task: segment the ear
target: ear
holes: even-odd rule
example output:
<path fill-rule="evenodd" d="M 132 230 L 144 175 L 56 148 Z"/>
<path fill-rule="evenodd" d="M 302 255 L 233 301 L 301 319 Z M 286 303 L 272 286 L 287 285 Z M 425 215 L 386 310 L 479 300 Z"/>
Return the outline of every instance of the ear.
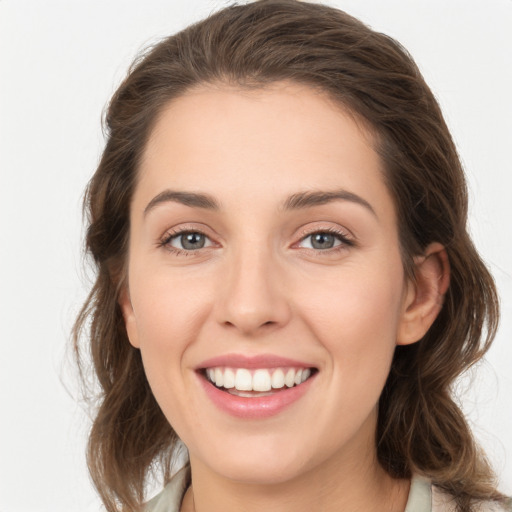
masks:
<path fill-rule="evenodd" d="M 123 284 L 119 297 L 119 304 L 121 308 L 124 320 L 126 331 L 131 345 L 136 348 L 140 348 L 137 324 L 135 315 L 131 301 L 128 286 Z"/>
<path fill-rule="evenodd" d="M 397 345 L 404 345 L 411 344 L 420 340 L 427 332 L 435 320 L 442 308 L 444 297 L 449 286 L 450 278 L 450 269 L 448 257 L 446 251 L 440 243 L 432 243 L 427 248 L 424 255 L 415 258 L 415 279 L 408 281 L 405 294 L 404 307 L 397 337 Z"/>

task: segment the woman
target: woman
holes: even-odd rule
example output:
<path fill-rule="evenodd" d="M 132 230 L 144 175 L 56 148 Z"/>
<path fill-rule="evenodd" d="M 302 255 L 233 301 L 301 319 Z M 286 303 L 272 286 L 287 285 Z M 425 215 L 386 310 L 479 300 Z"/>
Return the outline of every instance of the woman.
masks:
<path fill-rule="evenodd" d="M 450 386 L 458 375 L 482 357 L 494 337 L 498 316 L 495 286 L 466 232 L 467 199 L 463 171 L 438 105 L 412 60 L 394 40 L 372 31 L 345 13 L 325 6 L 287 0 L 265 0 L 228 8 L 158 44 L 137 62 L 112 99 L 107 115 L 108 142 L 85 199 L 90 222 L 86 243 L 98 266 L 98 278 L 75 328 L 76 340 L 89 318 L 92 357 L 103 395 L 89 441 L 90 472 L 108 510 L 141 510 L 149 470 L 161 467 L 167 482 L 181 441 L 187 446 L 189 463 L 145 509 L 150 511 L 287 510 L 506 510 L 505 498 L 495 489 L 492 472 L 473 440 L 464 417 L 450 395 Z"/>

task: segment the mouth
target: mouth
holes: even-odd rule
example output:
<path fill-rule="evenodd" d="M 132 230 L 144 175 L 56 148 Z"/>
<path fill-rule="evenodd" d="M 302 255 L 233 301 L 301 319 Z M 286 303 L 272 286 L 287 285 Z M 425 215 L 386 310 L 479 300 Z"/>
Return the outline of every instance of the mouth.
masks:
<path fill-rule="evenodd" d="M 231 367 L 218 366 L 200 369 L 200 372 L 204 378 L 218 389 L 235 396 L 247 398 L 253 398 L 271 396 L 300 386 L 310 379 L 317 372 L 317 368 L 309 367 L 246 368 L 239 368 Z"/>
<path fill-rule="evenodd" d="M 319 373 L 319 369 L 305 362 L 271 354 L 248 355 L 232 353 L 218 356 L 202 362 L 196 368 L 196 374 L 207 398 L 221 411 L 229 415 L 246 420 L 262 420 L 278 415 L 291 408 L 296 403 L 304 403 L 302 397 L 311 395 L 310 389 L 316 389 L 315 382 Z"/>

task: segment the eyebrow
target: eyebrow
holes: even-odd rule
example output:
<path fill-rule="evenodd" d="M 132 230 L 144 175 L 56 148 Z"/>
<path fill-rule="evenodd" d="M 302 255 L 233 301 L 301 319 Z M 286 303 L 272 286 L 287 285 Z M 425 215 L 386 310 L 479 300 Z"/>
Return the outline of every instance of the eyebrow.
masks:
<path fill-rule="evenodd" d="M 186 206 L 211 210 L 219 210 L 219 204 L 213 197 L 202 193 L 186 192 L 170 190 L 165 190 L 153 198 L 148 204 L 144 210 L 144 216 L 145 216 L 158 205 L 167 202 L 174 202 L 182 204 Z"/>
<path fill-rule="evenodd" d="M 303 209 L 326 204 L 339 200 L 352 202 L 362 206 L 371 212 L 375 216 L 377 216 L 375 211 L 369 202 L 358 195 L 348 191 L 342 189 L 334 191 L 311 191 L 301 192 L 294 194 L 287 199 L 284 204 L 284 210 L 290 210 Z"/>
<path fill-rule="evenodd" d="M 375 211 L 369 202 L 358 195 L 342 189 L 334 191 L 308 191 L 296 193 L 287 198 L 283 205 L 283 210 L 298 210 L 326 204 L 337 200 L 347 201 L 361 205 L 376 216 Z M 144 210 L 144 217 L 158 205 L 167 202 L 176 202 L 194 208 L 199 208 L 216 211 L 220 209 L 219 203 L 212 196 L 203 193 L 187 192 L 171 190 L 164 190 L 152 199 L 148 204 Z"/>

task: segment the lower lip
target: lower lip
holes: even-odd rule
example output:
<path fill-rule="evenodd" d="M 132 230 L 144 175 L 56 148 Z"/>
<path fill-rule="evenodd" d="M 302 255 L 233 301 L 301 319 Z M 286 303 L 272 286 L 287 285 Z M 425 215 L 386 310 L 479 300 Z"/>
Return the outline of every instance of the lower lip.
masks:
<path fill-rule="evenodd" d="M 280 391 L 275 392 L 275 394 L 258 397 L 241 397 L 219 389 L 207 380 L 202 374 L 197 374 L 207 395 L 217 407 L 233 416 L 250 419 L 261 419 L 270 417 L 278 414 L 286 408 L 301 398 L 308 390 L 316 375 L 312 376 L 302 384 Z"/>

